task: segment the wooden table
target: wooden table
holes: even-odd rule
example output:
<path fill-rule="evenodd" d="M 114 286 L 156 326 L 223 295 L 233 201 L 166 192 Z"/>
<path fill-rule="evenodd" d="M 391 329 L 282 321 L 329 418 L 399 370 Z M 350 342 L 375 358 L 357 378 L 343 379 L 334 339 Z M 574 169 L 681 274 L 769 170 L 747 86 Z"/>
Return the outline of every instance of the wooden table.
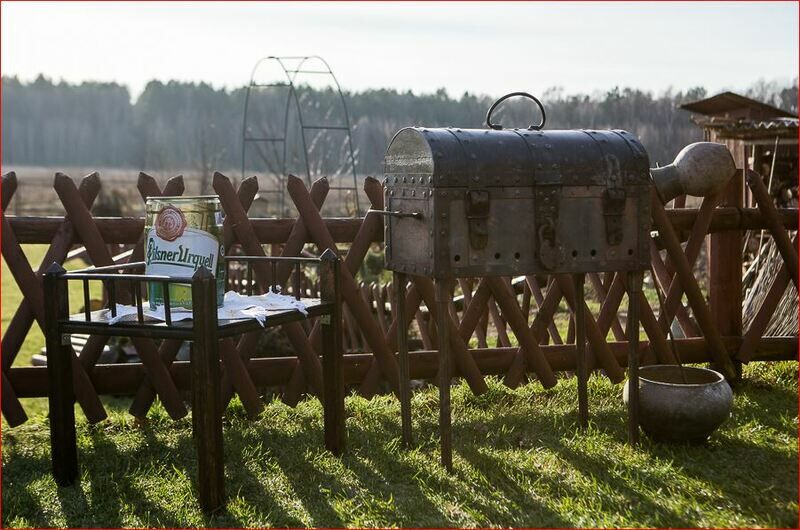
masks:
<path fill-rule="evenodd" d="M 192 426 L 198 460 L 198 498 L 203 512 L 215 512 L 224 506 L 224 468 L 219 340 L 262 329 L 262 325 L 254 319 L 217 320 L 216 280 L 208 269 L 201 268 L 190 278 L 175 278 L 118 272 L 144 266 L 142 262 L 68 272 L 55 263 L 47 272 L 44 279 L 46 306 L 45 332 L 47 359 L 52 468 L 55 481 L 62 486 L 74 484 L 78 476 L 77 446 L 74 411 L 73 358 L 69 337 L 73 333 L 192 341 L 191 367 L 192 409 Z M 296 264 L 318 262 L 320 270 L 321 299 L 295 297 L 306 305 L 307 316 L 296 310 L 269 311 L 264 327 L 271 327 L 315 317 L 322 317 L 324 439 L 326 448 L 336 455 L 343 453 L 345 442 L 343 373 L 342 368 L 341 299 L 339 280 L 340 258 L 329 249 L 318 258 L 235 257 L 231 260 L 247 261 L 249 271 L 251 261 L 292 261 Z M 88 306 L 88 281 L 103 281 L 109 294 L 109 307 L 116 307 L 116 292 L 120 285 L 133 285 L 133 300 L 138 310 L 135 321 L 110 324 L 111 308 L 69 315 L 67 280 L 78 280 L 84 283 L 84 299 Z M 193 319 L 173 322 L 169 315 L 166 322 L 145 320 L 142 307 L 141 284 L 149 282 L 192 284 Z"/>

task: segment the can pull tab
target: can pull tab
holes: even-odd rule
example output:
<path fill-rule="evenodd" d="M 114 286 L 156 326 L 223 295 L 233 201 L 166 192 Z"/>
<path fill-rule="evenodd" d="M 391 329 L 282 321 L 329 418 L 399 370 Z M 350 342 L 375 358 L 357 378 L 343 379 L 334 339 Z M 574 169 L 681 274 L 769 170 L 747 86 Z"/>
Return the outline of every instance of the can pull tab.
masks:
<path fill-rule="evenodd" d="M 468 223 L 468 232 L 471 247 L 476 250 L 482 250 L 487 246 L 488 240 L 488 220 L 490 208 L 490 195 L 488 190 L 468 190 L 466 193 L 466 215 Z"/>

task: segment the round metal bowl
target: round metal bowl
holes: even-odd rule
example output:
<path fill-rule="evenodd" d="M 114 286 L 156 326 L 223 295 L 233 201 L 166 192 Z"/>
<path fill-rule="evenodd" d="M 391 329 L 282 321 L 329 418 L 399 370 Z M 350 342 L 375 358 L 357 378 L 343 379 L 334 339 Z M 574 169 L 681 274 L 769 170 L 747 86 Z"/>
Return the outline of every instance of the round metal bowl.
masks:
<path fill-rule="evenodd" d="M 639 423 L 645 433 L 651 438 L 658 441 L 699 443 L 705 441 L 730 415 L 733 402 L 733 395 L 730 387 L 722 374 L 711 369 L 692 367 L 683 367 L 683 376 L 678 365 L 652 365 L 640 368 L 639 401 Z M 626 382 L 623 393 L 624 402 L 628 403 L 628 382 Z"/>

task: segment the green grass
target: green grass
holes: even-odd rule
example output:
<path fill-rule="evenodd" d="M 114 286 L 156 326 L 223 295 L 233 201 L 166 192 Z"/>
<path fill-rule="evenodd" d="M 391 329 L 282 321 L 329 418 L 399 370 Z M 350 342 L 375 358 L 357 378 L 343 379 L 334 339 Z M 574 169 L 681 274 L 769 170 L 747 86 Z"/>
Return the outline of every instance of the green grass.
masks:
<path fill-rule="evenodd" d="M 415 448 L 407 452 L 400 447 L 399 405 L 393 397 L 347 398 L 348 450 L 340 460 L 322 449 L 322 409 L 317 399 L 308 399 L 293 409 L 276 401 L 269 404 L 259 421 L 250 422 L 237 402 L 230 407 L 225 421 L 227 512 L 212 518 L 203 517 L 195 500 L 196 470 L 189 417 L 175 423 L 157 406 L 146 426 L 137 425 L 125 412 L 114 412 L 108 421 L 91 427 L 82 420 L 78 427 L 81 480 L 76 487 L 58 488 L 49 474 L 48 422 L 42 415 L 3 433 L 3 526 L 11 526 L 513 526 L 795 527 L 798 523 L 797 364 L 789 362 L 746 366 L 744 384 L 737 390 L 733 416 L 706 444 L 698 446 L 658 445 L 645 439 L 638 448 L 628 448 L 620 389 L 602 377 L 593 377 L 590 385 L 592 423 L 588 432 L 580 434 L 576 425 L 574 379 L 562 380 L 554 389 L 544 390 L 537 382 L 512 390 L 491 378 L 489 393 L 475 398 L 464 382 L 453 389 L 455 473 L 449 476 L 439 465 L 436 439 L 437 395 L 434 387 L 415 393 L 413 400 Z"/>
<path fill-rule="evenodd" d="M 0 272 L 2 283 L 0 302 L 2 309 L 1 329 L 4 334 L 23 298 L 22 294 L 4 258 L 2 261 Z M 44 347 L 44 337 L 38 325 L 35 321 L 31 327 L 23 344 L 14 361 L 13 366 L 30 366 L 31 357 Z M 32 267 L 37 271 L 45 256 L 48 246 L 44 245 L 22 245 L 23 251 Z M 82 286 L 80 282 L 70 282 L 69 289 L 70 307 L 72 311 L 76 312 L 83 307 Z M 41 398 L 24 398 L 20 400 L 28 415 L 41 413 L 46 411 L 46 400 Z M 91 282 L 90 287 L 90 292 L 93 299 L 101 298 L 101 286 L 96 282 Z M 81 268 L 86 264 L 80 261 L 72 261 L 64 267 L 69 270 Z M 8 424 L 3 420 L 3 429 Z"/>
<path fill-rule="evenodd" d="M 2 305 L 2 330 L 5 331 L 23 298 L 22 293 L 18 287 L 11 272 L 6 263 L 5 259 L 2 259 L 2 296 L 0 301 Z M 44 346 L 44 337 L 38 325 L 34 323 L 14 363 L 15 366 L 29 366 L 32 355 L 39 352 Z M 37 271 L 45 255 L 48 247 L 44 245 L 22 245 L 23 251 L 32 267 Z M 72 312 L 76 312 L 83 307 L 82 286 L 80 282 L 70 282 L 70 308 Z M 93 299 L 99 299 L 101 295 L 101 285 L 96 282 L 90 282 L 90 292 Z M 72 261 L 64 268 L 71 270 L 87 266 L 82 261 Z"/>

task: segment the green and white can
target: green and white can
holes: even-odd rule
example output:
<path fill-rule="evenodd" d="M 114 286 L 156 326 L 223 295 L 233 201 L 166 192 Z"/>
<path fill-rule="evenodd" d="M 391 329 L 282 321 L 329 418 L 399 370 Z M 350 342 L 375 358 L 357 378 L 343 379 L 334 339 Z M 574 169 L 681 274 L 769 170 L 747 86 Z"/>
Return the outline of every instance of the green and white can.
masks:
<path fill-rule="evenodd" d="M 224 250 L 222 239 L 222 212 L 218 196 L 149 197 L 146 202 L 145 247 L 145 273 L 177 277 L 191 277 L 199 267 L 207 267 L 216 277 L 218 307 L 223 305 L 225 278 Z M 191 285 L 169 284 L 170 307 L 192 309 Z M 148 289 L 150 310 L 165 305 L 161 283 L 150 283 Z"/>

